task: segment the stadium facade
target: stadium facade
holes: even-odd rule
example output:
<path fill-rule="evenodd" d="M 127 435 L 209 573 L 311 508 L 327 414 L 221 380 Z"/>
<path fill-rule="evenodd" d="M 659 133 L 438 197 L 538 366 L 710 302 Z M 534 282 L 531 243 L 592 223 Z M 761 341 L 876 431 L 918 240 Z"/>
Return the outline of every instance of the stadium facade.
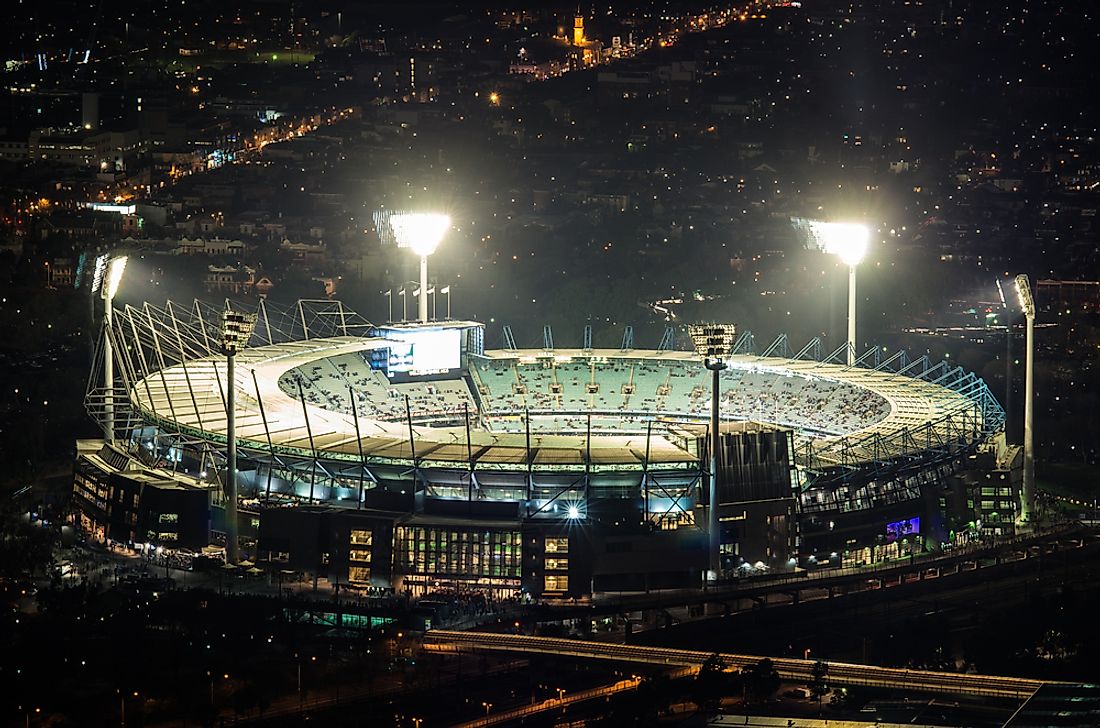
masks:
<path fill-rule="evenodd" d="M 420 593 L 447 588 L 562 597 L 701 585 L 708 563 L 706 525 L 710 401 L 709 376 L 697 354 L 673 349 L 671 331 L 658 350 L 636 350 L 628 333 L 620 349 L 555 349 L 548 331 L 541 349 L 517 349 L 508 331 L 505 348 L 488 352 L 481 323 L 458 321 L 373 326 L 336 301 L 302 301 L 285 311 L 260 302 L 249 346 L 238 353 L 232 382 L 219 347 L 222 309 L 201 303 L 116 309 L 100 336 L 112 343 L 114 382 L 105 382 L 101 363 L 91 371 L 86 401 L 91 416 L 113 426 L 103 440 L 79 442 L 74 485 L 75 518 L 93 538 L 196 554 L 225 543 L 227 388 L 234 387 L 241 549 L 262 568 L 310 573 L 340 584 Z M 977 528 L 974 500 L 995 504 L 983 527 L 1010 528 L 1019 495 L 1002 451 L 1004 412 L 979 377 L 947 364 L 871 349 L 852 366 L 839 363 L 844 350 L 826 354 L 817 340 L 794 352 L 782 336 L 757 354 L 752 335 L 743 332 L 721 381 L 721 448 L 717 467 L 722 579 L 754 571 L 826 566 L 892 557 L 917 548 L 937 548 Z"/>

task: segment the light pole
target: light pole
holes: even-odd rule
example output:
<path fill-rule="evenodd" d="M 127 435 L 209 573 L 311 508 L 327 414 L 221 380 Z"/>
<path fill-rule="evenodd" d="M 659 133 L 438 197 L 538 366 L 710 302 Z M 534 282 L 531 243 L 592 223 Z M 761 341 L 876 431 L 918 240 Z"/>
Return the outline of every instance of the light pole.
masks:
<path fill-rule="evenodd" d="M 117 292 L 128 260 L 127 256 L 119 256 L 108 258 L 104 255 L 97 258 L 93 281 L 93 294 L 97 289 L 105 303 L 104 314 L 104 358 L 103 362 L 105 393 L 104 398 L 104 433 L 106 441 L 113 444 L 115 437 L 114 400 L 113 347 L 112 343 L 113 301 Z"/>
<path fill-rule="evenodd" d="M 1006 422 L 1005 431 L 1006 443 L 1011 443 L 1011 434 L 1009 429 L 1012 419 L 1012 408 L 1011 404 L 1012 398 L 1012 332 L 1011 313 L 1000 278 L 996 282 L 998 292 L 1004 312 L 1005 320 L 1006 348 L 1006 368 L 1005 375 L 1006 379 L 1004 407 L 1006 415 Z"/>
<path fill-rule="evenodd" d="M 869 246 L 870 232 L 868 227 L 859 223 L 828 222 L 813 220 L 808 220 L 798 223 L 807 225 L 813 244 L 827 254 L 837 255 L 849 268 L 847 340 L 846 345 L 847 352 L 846 361 L 848 366 L 854 366 L 856 359 L 856 268 L 866 255 Z"/>
<path fill-rule="evenodd" d="M 427 300 L 428 280 L 428 257 L 434 253 L 450 225 L 450 219 L 447 215 L 431 213 L 403 213 L 392 215 L 389 219 L 398 246 L 411 249 L 413 253 L 420 257 L 420 277 L 419 318 L 422 324 L 429 321 Z"/>
<path fill-rule="evenodd" d="M 1035 493 L 1033 411 L 1034 339 L 1034 328 L 1036 311 L 1033 297 L 1028 278 L 1024 273 L 1015 278 L 1015 284 L 1020 304 L 1026 319 L 1025 399 L 1024 433 L 1023 442 L 1024 456 L 1023 469 L 1023 490 L 1020 520 L 1025 523 L 1029 523 L 1033 515 Z"/>
<path fill-rule="evenodd" d="M 847 354 L 846 361 L 848 366 L 854 366 L 856 357 L 856 268 L 866 255 L 869 243 L 870 231 L 865 225 L 854 223 L 816 223 L 817 230 L 823 241 L 825 253 L 837 255 L 849 268 L 847 340 Z"/>
<path fill-rule="evenodd" d="M 228 310 L 222 314 L 222 353 L 227 357 L 226 413 L 227 460 L 225 517 L 226 525 L 226 558 L 228 563 L 235 564 L 239 563 L 239 531 L 237 515 L 237 453 L 235 429 L 235 354 L 246 346 L 256 323 L 256 315 Z"/>
<path fill-rule="evenodd" d="M 720 374 L 728 365 L 725 360 L 732 355 L 736 339 L 736 326 L 732 324 L 693 324 L 688 327 L 696 352 L 703 357 L 704 366 L 712 372 L 712 393 L 710 437 L 710 475 L 708 485 L 707 529 L 708 535 L 708 581 L 717 581 L 721 571 L 717 481 L 720 445 Z"/>

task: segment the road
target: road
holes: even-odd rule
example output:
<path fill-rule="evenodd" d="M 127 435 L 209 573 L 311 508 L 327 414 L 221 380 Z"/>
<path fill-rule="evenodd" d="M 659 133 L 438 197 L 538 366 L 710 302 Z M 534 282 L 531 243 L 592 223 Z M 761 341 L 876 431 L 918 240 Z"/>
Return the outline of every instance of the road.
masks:
<path fill-rule="evenodd" d="M 493 651 L 544 654 L 678 667 L 693 667 L 701 665 L 712 655 L 708 652 L 656 647 L 614 644 L 568 639 L 519 635 L 433 630 L 425 633 L 425 650 L 438 652 Z M 903 669 L 848 663 L 828 662 L 829 682 L 836 685 L 885 688 L 944 695 L 956 695 L 1026 699 L 1047 681 L 1022 678 Z M 799 683 L 812 682 L 815 661 L 790 658 L 770 658 L 782 680 Z M 738 669 L 760 662 L 763 656 L 727 653 L 719 653 L 727 666 Z"/>

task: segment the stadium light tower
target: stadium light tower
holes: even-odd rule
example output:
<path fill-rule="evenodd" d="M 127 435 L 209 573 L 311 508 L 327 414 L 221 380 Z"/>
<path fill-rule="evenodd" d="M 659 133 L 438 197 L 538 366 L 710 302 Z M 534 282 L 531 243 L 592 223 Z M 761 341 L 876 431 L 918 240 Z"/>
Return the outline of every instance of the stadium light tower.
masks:
<path fill-rule="evenodd" d="M 1024 454 L 1023 471 L 1023 492 L 1021 514 L 1021 522 L 1029 522 L 1033 515 L 1035 491 L 1033 413 L 1034 331 L 1036 309 L 1028 277 L 1023 273 L 1015 278 L 1015 285 L 1021 308 L 1025 314 L 1026 322 L 1025 396 L 1024 436 L 1023 441 Z"/>
<path fill-rule="evenodd" d="M 115 439 L 113 350 L 110 330 L 113 319 L 113 301 L 119 288 L 125 269 L 128 258 L 124 256 L 108 257 L 104 255 L 97 258 L 92 287 L 93 293 L 98 290 L 105 303 L 104 314 L 105 333 L 104 340 L 104 382 L 105 386 L 104 405 L 104 431 L 106 442 L 113 443 Z"/>
<path fill-rule="evenodd" d="M 1012 364 L 1012 313 L 1000 279 L 996 279 L 996 284 L 1001 303 L 1004 311 L 1005 320 L 1006 348 L 1005 394 L 1004 407 L 1006 415 L 1006 424 L 1005 431 L 1006 443 L 1011 443 L 1011 434 L 1009 430 L 1012 414 L 1012 391 L 1013 387 Z"/>
<path fill-rule="evenodd" d="M 849 268 L 847 340 L 847 365 L 854 365 L 856 357 L 856 268 L 866 255 L 869 244 L 870 231 L 865 225 L 854 223 L 816 223 L 817 233 L 821 237 L 825 252 L 837 255 Z"/>
<path fill-rule="evenodd" d="M 225 518 L 226 524 L 226 558 L 228 563 L 235 564 L 239 563 L 239 532 L 237 518 L 237 457 L 235 423 L 235 355 L 247 345 L 256 323 L 256 315 L 226 310 L 222 316 L 222 352 L 227 358 L 226 413 L 227 461 Z"/>
<path fill-rule="evenodd" d="M 696 353 L 703 357 L 704 365 L 712 374 L 711 442 L 710 446 L 711 454 L 707 517 L 708 547 L 708 581 L 717 581 L 720 574 L 720 540 L 718 510 L 718 491 L 717 487 L 720 440 L 720 372 L 728 367 L 727 360 L 732 354 L 736 339 L 736 326 L 732 324 L 695 324 L 688 327 Z"/>
<path fill-rule="evenodd" d="M 450 219 L 447 215 L 432 213 L 402 213 L 393 215 L 388 219 L 399 247 L 407 247 L 420 257 L 420 278 L 419 319 L 423 324 L 429 321 L 427 300 L 428 280 L 428 257 L 434 253 L 451 223 Z"/>

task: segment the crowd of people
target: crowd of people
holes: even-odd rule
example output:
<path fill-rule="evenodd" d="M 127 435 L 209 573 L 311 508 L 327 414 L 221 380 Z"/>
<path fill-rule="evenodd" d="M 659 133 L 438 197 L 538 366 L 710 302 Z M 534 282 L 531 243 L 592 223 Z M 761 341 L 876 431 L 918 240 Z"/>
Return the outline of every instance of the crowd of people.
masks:
<path fill-rule="evenodd" d="M 286 372 L 278 381 L 284 392 L 297 399 L 299 384 L 307 403 L 333 411 L 351 413 L 353 405 L 360 417 L 383 421 L 402 421 L 410 414 L 416 423 L 447 425 L 461 422 L 466 413 L 481 413 L 485 426 L 504 431 L 528 426 L 516 417 L 530 413 L 532 430 L 571 433 L 640 431 L 651 418 L 660 416 L 704 418 L 710 414 L 711 394 L 706 370 L 691 361 L 671 359 L 664 361 L 621 359 L 559 362 L 549 358 L 533 362 L 471 357 L 471 381 L 458 377 L 395 384 L 356 352 L 314 362 Z M 778 369 L 745 368 L 734 365 L 721 373 L 721 407 L 724 418 L 768 422 L 793 428 L 809 437 L 842 437 L 872 425 L 890 415 L 892 405 L 885 397 L 855 384 L 821 376 L 790 374 Z"/>

